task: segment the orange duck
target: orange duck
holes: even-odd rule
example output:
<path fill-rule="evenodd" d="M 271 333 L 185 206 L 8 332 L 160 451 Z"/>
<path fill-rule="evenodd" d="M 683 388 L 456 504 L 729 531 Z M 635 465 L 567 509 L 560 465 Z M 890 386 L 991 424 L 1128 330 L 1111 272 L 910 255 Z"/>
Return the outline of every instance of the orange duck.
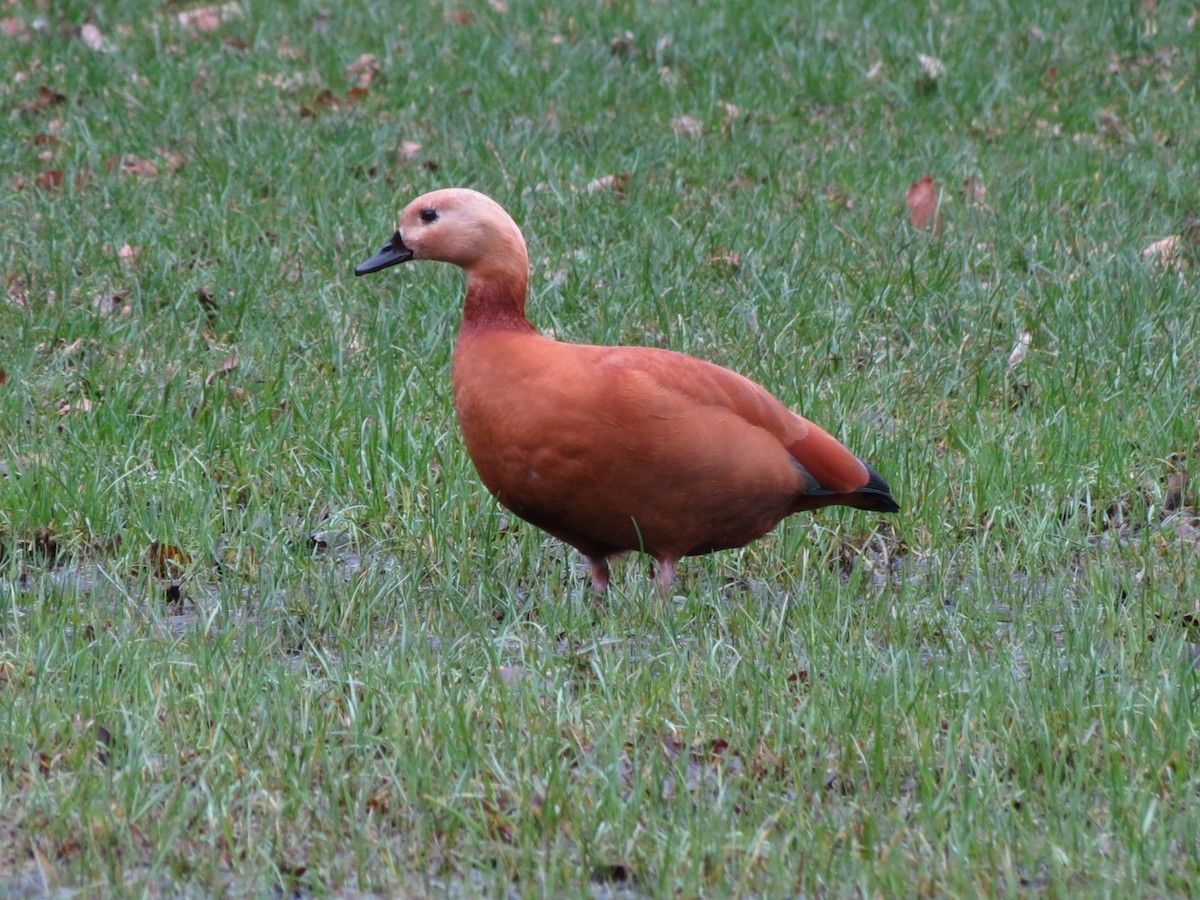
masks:
<path fill-rule="evenodd" d="M 489 197 L 469 189 L 444 189 L 422 195 L 405 207 L 393 236 L 379 252 L 354 269 L 359 277 L 411 260 L 445 261 L 464 269 L 467 278 L 464 313 L 452 360 L 454 402 L 469 454 L 486 488 L 513 513 L 578 549 L 588 558 L 594 590 L 602 594 L 609 582 L 609 557 L 627 551 L 642 551 L 656 560 L 658 585 L 669 587 L 679 558 L 743 546 L 767 533 L 789 514 L 838 504 L 888 514 L 899 509 L 883 479 L 826 431 L 787 409 L 761 386 L 730 370 L 683 354 L 654 348 L 580 345 L 560 342 L 539 333 L 524 316 L 529 266 L 523 234 L 505 210 Z"/>

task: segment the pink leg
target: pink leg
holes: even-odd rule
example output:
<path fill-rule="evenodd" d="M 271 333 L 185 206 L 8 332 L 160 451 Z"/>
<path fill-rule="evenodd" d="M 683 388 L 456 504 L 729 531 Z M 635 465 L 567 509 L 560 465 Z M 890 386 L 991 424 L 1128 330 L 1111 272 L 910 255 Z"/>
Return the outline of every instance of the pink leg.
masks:
<path fill-rule="evenodd" d="M 666 594 L 670 589 L 673 583 L 675 575 L 675 566 L 676 560 L 671 558 L 662 558 L 657 560 L 658 565 L 658 569 L 654 579 L 655 583 L 662 593 Z"/>
<path fill-rule="evenodd" d="M 590 568 L 593 590 L 598 596 L 604 594 L 608 584 L 610 576 L 610 570 L 606 557 L 587 557 Z"/>

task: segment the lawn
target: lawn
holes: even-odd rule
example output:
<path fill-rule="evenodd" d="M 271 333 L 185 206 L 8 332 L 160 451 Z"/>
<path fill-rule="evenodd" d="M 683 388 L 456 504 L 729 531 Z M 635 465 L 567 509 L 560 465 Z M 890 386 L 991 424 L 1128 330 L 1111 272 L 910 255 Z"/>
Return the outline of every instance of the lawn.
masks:
<path fill-rule="evenodd" d="M 1200 8 L 1188 3 L 950 3 L 625 2 L 157 3 L 11 2 L 0 17 L 0 895 L 745 895 L 1193 895 L 1200 890 L 1200 594 L 1200 225 Z M 617 563 L 608 596 L 595 605 L 579 555 L 502 510 L 480 485 L 454 423 L 448 367 L 463 294 L 458 271 L 428 264 L 355 280 L 351 269 L 388 239 L 401 206 L 423 191 L 457 184 L 485 191 L 511 210 L 530 243 L 530 320 L 566 341 L 667 346 L 738 369 L 844 440 L 887 478 L 903 511 L 892 518 L 841 509 L 795 517 L 749 548 L 684 561 L 671 597 L 659 595 L 637 556 Z M 936 210 L 908 192 L 928 174 Z"/>

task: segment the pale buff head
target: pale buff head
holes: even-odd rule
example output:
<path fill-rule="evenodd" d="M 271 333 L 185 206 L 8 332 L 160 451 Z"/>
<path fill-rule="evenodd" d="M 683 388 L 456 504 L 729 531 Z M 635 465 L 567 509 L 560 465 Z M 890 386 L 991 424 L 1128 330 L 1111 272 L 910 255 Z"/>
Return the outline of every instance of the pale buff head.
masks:
<path fill-rule="evenodd" d="M 430 260 L 447 262 L 463 268 L 471 278 L 517 280 L 524 283 L 528 275 L 528 256 L 521 231 L 506 211 L 488 196 L 470 189 L 450 188 L 427 193 L 410 202 L 402 212 L 393 237 L 377 254 L 355 268 L 356 275 L 368 274 L 410 260 Z"/>

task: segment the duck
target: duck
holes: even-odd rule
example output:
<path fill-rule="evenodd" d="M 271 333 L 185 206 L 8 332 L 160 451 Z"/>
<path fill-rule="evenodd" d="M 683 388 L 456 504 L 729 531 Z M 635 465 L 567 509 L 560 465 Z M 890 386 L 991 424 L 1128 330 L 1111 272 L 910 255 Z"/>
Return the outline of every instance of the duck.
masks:
<path fill-rule="evenodd" d="M 664 592 L 671 588 L 680 559 L 744 546 L 764 536 L 790 515 L 837 505 L 878 513 L 898 513 L 899 507 L 883 477 L 829 433 L 791 410 L 759 384 L 727 368 L 666 348 L 570 344 L 538 331 L 525 315 L 530 266 L 524 235 L 514 220 L 492 197 L 468 188 L 445 188 L 420 195 L 404 207 L 392 236 L 379 251 L 354 267 L 360 277 L 411 261 L 438 261 L 459 267 L 467 276 L 461 323 L 454 348 L 451 375 L 454 405 L 466 449 L 484 486 L 505 509 L 576 549 L 587 559 L 592 587 L 599 599 L 610 583 L 610 559 L 630 551 L 651 556 L 653 579 Z"/>

